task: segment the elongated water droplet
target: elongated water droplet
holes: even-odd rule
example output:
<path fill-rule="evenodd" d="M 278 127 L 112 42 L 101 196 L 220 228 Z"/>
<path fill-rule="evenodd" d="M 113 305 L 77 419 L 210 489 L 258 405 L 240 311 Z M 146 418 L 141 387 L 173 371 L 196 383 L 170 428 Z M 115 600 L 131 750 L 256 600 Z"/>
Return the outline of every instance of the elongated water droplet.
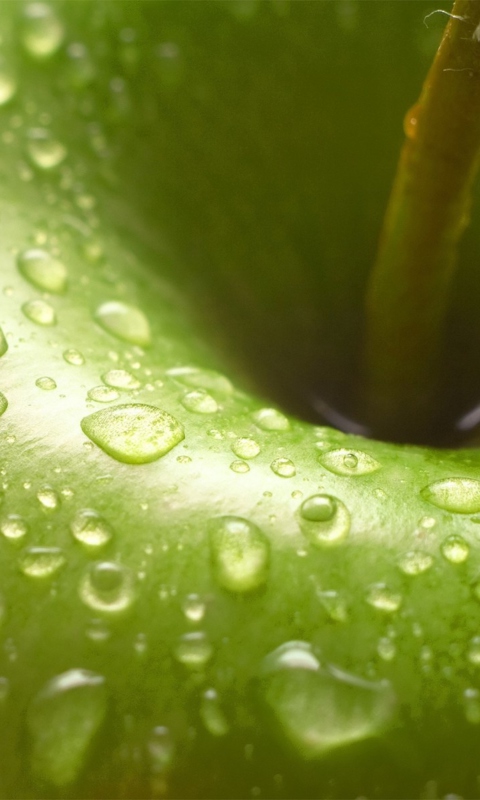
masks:
<path fill-rule="evenodd" d="M 244 437 L 239 438 L 232 444 L 231 449 L 236 456 L 241 459 L 251 459 L 256 457 L 260 452 L 260 447 L 256 441 L 250 438 Z"/>
<path fill-rule="evenodd" d="M 8 350 L 8 342 L 4 333 L 3 329 L 0 327 L 0 357 L 4 356 L 5 354 Z"/>
<path fill-rule="evenodd" d="M 119 461 L 132 464 L 141 464 L 157 460 L 163 456 L 185 438 L 184 429 L 174 417 L 158 408 L 142 404 L 126 404 L 98 411 L 82 419 L 81 428 L 89 438 L 109 455 Z"/>
<path fill-rule="evenodd" d="M 52 488 L 48 486 L 44 486 L 39 489 L 37 493 L 37 499 L 43 508 L 48 511 L 55 511 L 59 507 L 60 501 L 59 497 L 56 491 Z"/>
<path fill-rule="evenodd" d="M 233 592 L 247 592 L 256 589 L 267 581 L 270 557 L 270 543 L 262 531 L 252 523 L 242 518 L 230 516 L 216 518 L 210 524 L 210 545 L 212 562 L 215 576 L 219 584 L 224 588 Z"/>
<path fill-rule="evenodd" d="M 47 4 L 40 2 L 34 2 L 25 6 L 22 35 L 22 43 L 29 56 L 37 60 L 47 60 L 57 52 L 63 42 L 64 34 L 64 28 L 53 9 Z"/>
<path fill-rule="evenodd" d="M 459 535 L 450 535 L 442 542 L 441 549 L 442 554 L 446 560 L 453 564 L 461 564 L 467 560 L 469 553 L 469 546 L 465 539 Z"/>
<path fill-rule="evenodd" d="M 300 757 L 308 760 L 321 758 L 331 752 L 378 736 L 392 723 L 395 709 L 395 697 L 388 682 L 370 682 L 343 671 L 332 665 L 322 668 L 306 642 L 288 642 L 269 654 L 263 662 L 261 674 L 264 701 L 284 737 Z"/>
<path fill-rule="evenodd" d="M 433 559 L 430 554 L 420 550 L 411 550 L 401 555 L 398 562 L 401 571 L 408 575 L 416 576 L 425 572 L 433 565 Z"/>
<path fill-rule="evenodd" d="M 383 583 L 378 583 L 370 586 L 366 594 L 366 599 L 367 603 L 376 609 L 389 614 L 394 613 L 400 608 L 402 601 L 402 597 L 400 593 L 392 591 Z"/>
<path fill-rule="evenodd" d="M 79 351 L 73 348 L 71 348 L 64 351 L 63 356 L 64 359 L 68 364 L 76 366 L 82 366 L 85 362 L 83 354 Z"/>
<path fill-rule="evenodd" d="M 198 631 L 185 634 L 180 639 L 175 649 L 175 656 L 179 662 L 191 669 L 199 669 L 203 668 L 213 655 L 213 648 L 205 633 Z"/>
<path fill-rule="evenodd" d="M 424 488 L 421 492 L 422 497 L 433 505 L 453 513 L 469 514 L 480 511 L 480 481 L 468 478 L 457 478 L 453 477 L 436 481 Z"/>
<path fill-rule="evenodd" d="M 219 699 L 218 694 L 215 689 L 208 689 L 203 694 L 200 707 L 200 716 L 207 731 L 212 735 L 218 737 L 226 735 L 229 730 L 229 725 Z"/>
<path fill-rule="evenodd" d="M 350 528 L 350 513 L 344 504 L 338 499 L 330 495 L 318 494 L 306 499 L 301 505 L 297 516 L 302 532 L 311 543 L 318 547 L 334 546 L 342 543 L 348 535 Z"/>
<path fill-rule="evenodd" d="M 61 549 L 57 547 L 30 547 L 24 551 L 19 558 L 19 567 L 22 573 L 28 577 L 40 579 L 49 578 L 53 576 L 66 562 L 65 556 Z"/>
<path fill-rule="evenodd" d="M 64 161 L 67 155 L 67 149 L 60 141 L 54 138 L 48 130 L 44 129 L 32 129 L 29 133 L 29 137 L 27 145 L 27 150 L 28 156 L 33 166 L 42 171 L 47 172 L 54 169 Z"/>
<path fill-rule="evenodd" d="M 287 417 L 279 411 L 273 408 L 263 408 L 256 412 L 252 415 L 256 425 L 263 430 L 268 431 L 285 431 L 290 429 L 290 423 Z"/>
<path fill-rule="evenodd" d="M 59 787 L 63 787 L 73 782 L 83 770 L 90 745 L 106 714 L 107 700 L 103 677 L 87 670 L 73 669 L 54 678 L 45 685 L 30 704 L 27 720 L 32 746 L 32 764 L 34 772 L 43 779 Z"/>
<path fill-rule="evenodd" d="M 296 476 L 296 468 L 294 463 L 290 459 L 283 457 L 275 459 L 270 466 L 273 472 L 280 477 L 286 478 L 290 478 Z"/>
<path fill-rule="evenodd" d="M 366 453 L 362 451 L 343 448 L 339 448 L 325 452 L 320 455 L 318 459 L 321 464 L 334 474 L 341 476 L 360 476 L 372 473 L 378 470 L 381 466 L 378 461 Z"/>
<path fill-rule="evenodd" d="M 109 542 L 113 535 L 113 530 L 109 523 L 96 511 L 92 509 L 81 509 L 75 515 L 70 523 L 70 529 L 75 539 L 86 546 L 95 548 L 103 546 Z"/>
<path fill-rule="evenodd" d="M 109 387 L 105 386 L 96 386 L 89 390 L 87 394 L 89 399 L 96 402 L 107 403 L 115 401 L 119 399 L 119 393 L 115 390 Z"/>
<path fill-rule="evenodd" d="M 16 540 L 23 538 L 28 533 L 28 527 L 26 522 L 20 515 L 14 514 L 10 514 L 1 520 L 0 525 L 0 529 L 2 533 L 7 539 Z"/>
<path fill-rule="evenodd" d="M 212 370 L 205 370 L 194 367 L 178 367 L 168 370 L 167 374 L 180 382 L 184 385 L 192 388 L 203 389 L 207 391 L 225 395 L 229 395 L 233 393 L 233 387 L 230 381 L 222 375 Z"/>
<path fill-rule="evenodd" d="M 55 311 L 51 305 L 45 301 L 40 299 L 37 299 L 26 302 L 22 307 L 22 311 L 29 320 L 40 326 L 51 326 L 55 325 L 57 321 Z"/>
<path fill-rule="evenodd" d="M 35 381 L 35 385 L 39 388 L 46 391 L 50 391 L 56 389 L 57 387 L 55 380 L 48 376 L 44 376 L 39 378 Z"/>
<path fill-rule="evenodd" d="M 198 389 L 185 394 L 181 401 L 183 406 L 188 410 L 195 413 L 204 414 L 212 414 L 218 412 L 218 405 L 215 399 L 204 390 Z"/>
<path fill-rule="evenodd" d="M 111 614 L 121 613 L 129 608 L 135 600 L 133 574 L 127 568 L 112 562 L 98 562 L 90 565 L 80 582 L 79 589 L 80 598 L 86 605 L 95 611 Z"/>
<path fill-rule="evenodd" d="M 8 401 L 4 394 L 0 392 L 0 416 L 2 416 L 7 409 L 8 407 Z"/>
<path fill-rule="evenodd" d="M 120 339 L 130 343 L 145 347 L 151 344 L 151 335 L 149 323 L 144 313 L 138 308 L 119 301 L 108 301 L 100 306 L 95 313 L 95 319 L 105 330 Z"/>
<path fill-rule="evenodd" d="M 12 73 L 2 68 L 0 70 L 0 107 L 6 105 L 15 95 L 17 91 L 17 83 L 15 78 Z"/>
<path fill-rule="evenodd" d="M 102 381 L 108 386 L 116 389 L 125 390 L 132 390 L 137 389 L 141 386 L 141 382 L 136 377 L 126 370 L 122 369 L 113 369 L 102 375 Z"/>

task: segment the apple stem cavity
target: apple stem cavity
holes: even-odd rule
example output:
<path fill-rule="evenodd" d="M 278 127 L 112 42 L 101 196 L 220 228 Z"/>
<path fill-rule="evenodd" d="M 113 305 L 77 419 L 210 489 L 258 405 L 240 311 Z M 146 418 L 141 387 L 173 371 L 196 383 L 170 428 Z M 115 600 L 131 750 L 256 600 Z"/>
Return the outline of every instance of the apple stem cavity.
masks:
<path fill-rule="evenodd" d="M 423 440 L 428 429 L 439 383 L 441 343 L 453 277 L 457 265 L 459 241 L 469 222 L 472 188 L 480 160 L 480 0 L 456 0 L 440 45 L 417 102 L 407 114 L 404 121 L 405 139 L 383 225 L 378 252 L 367 286 L 361 389 L 364 416 L 376 434 L 400 440 Z"/>

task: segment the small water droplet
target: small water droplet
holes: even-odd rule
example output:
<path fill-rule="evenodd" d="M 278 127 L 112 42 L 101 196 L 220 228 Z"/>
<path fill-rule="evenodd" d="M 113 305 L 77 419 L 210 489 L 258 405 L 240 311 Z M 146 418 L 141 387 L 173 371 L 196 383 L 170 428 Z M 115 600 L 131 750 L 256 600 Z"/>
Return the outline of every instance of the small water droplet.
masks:
<path fill-rule="evenodd" d="M 0 107 L 5 106 L 15 95 L 17 91 L 17 83 L 15 78 L 12 73 L 0 67 Z"/>
<path fill-rule="evenodd" d="M 468 660 L 472 665 L 480 667 L 480 636 L 476 636 L 471 639 L 467 653 Z"/>
<path fill-rule="evenodd" d="M 233 393 L 233 387 L 230 381 L 224 376 L 212 370 L 204 370 L 194 367 L 178 367 L 168 370 L 167 374 L 184 385 L 196 389 L 203 389 L 209 392 L 213 392 L 224 395 L 229 395 Z"/>
<path fill-rule="evenodd" d="M 268 575 L 270 556 L 270 543 L 262 531 L 252 523 L 242 518 L 231 516 L 224 516 L 210 521 L 210 545 L 214 574 L 219 584 L 224 588 L 233 592 L 246 592 L 254 590 L 266 582 Z"/>
<path fill-rule="evenodd" d="M 394 642 L 388 637 L 383 637 L 378 640 L 377 646 L 377 652 L 380 657 L 383 660 L 388 662 L 393 660 L 396 655 L 396 646 Z"/>
<path fill-rule="evenodd" d="M 133 574 L 127 568 L 112 562 L 97 562 L 88 566 L 79 586 L 79 594 L 81 599 L 87 606 L 95 611 L 111 614 L 123 612 L 131 606 L 135 599 Z"/>
<path fill-rule="evenodd" d="M 31 547 L 23 551 L 18 562 L 21 572 L 28 577 L 44 579 L 52 577 L 66 562 L 65 556 L 60 548 L 56 547 Z"/>
<path fill-rule="evenodd" d="M 317 595 L 328 615 L 331 620 L 338 623 L 343 623 L 347 621 L 348 617 L 348 609 L 346 601 L 336 590 L 328 590 L 326 591 L 318 591 Z"/>
<path fill-rule="evenodd" d="M 404 118 L 403 125 L 405 135 L 410 139 L 415 139 L 418 131 L 418 123 L 422 106 L 421 102 L 417 102 L 408 110 Z"/>
<path fill-rule="evenodd" d="M 132 390 L 137 389 L 141 386 L 141 382 L 136 377 L 126 370 L 122 369 L 113 369 L 102 375 L 102 381 L 108 386 L 115 389 L 126 390 Z"/>
<path fill-rule="evenodd" d="M 75 515 L 70 523 L 70 530 L 75 539 L 86 546 L 95 548 L 103 546 L 109 542 L 113 535 L 113 530 L 109 523 L 96 511 L 92 509 L 81 509 Z"/>
<path fill-rule="evenodd" d="M 398 563 L 401 571 L 408 575 L 416 576 L 425 572 L 433 565 L 433 559 L 430 554 L 420 550 L 410 550 L 400 556 Z"/>
<path fill-rule="evenodd" d="M 39 299 L 29 301 L 22 305 L 22 311 L 28 319 L 38 325 L 45 326 L 51 326 L 55 325 L 57 321 L 55 311 L 51 305 L 45 301 L 40 299 Z"/>
<path fill-rule="evenodd" d="M 96 386 L 89 390 L 87 394 L 88 398 L 96 402 L 108 403 L 119 399 L 119 393 L 115 390 L 109 387 L 103 386 Z"/>
<path fill-rule="evenodd" d="M 366 602 L 373 607 L 385 613 L 394 613 L 400 608 L 402 601 L 402 597 L 400 593 L 391 590 L 383 583 L 378 583 L 370 586 L 366 594 Z"/>
<path fill-rule="evenodd" d="M 263 430 L 268 431 L 285 431 L 290 429 L 290 423 L 287 417 L 279 411 L 273 408 L 263 408 L 253 414 L 253 418 L 256 425 Z"/>
<path fill-rule="evenodd" d="M 150 765 L 152 772 L 160 774 L 166 771 L 170 766 L 174 758 L 175 750 L 173 741 L 169 729 L 163 726 L 157 726 L 152 731 L 147 742 L 147 749 L 149 757 Z"/>
<path fill-rule="evenodd" d="M 4 333 L 3 329 L 0 327 L 0 357 L 4 356 L 5 354 L 8 350 L 8 342 Z"/>
<path fill-rule="evenodd" d="M 39 128 L 29 130 L 27 146 L 27 154 L 33 166 L 42 171 L 47 172 L 56 168 L 64 161 L 67 155 L 67 149 L 60 141 L 54 138 L 48 130 Z"/>
<path fill-rule="evenodd" d="M 175 649 L 174 653 L 177 660 L 188 668 L 195 669 L 199 669 L 203 668 L 213 655 L 213 648 L 205 633 L 198 631 L 184 634 L 180 639 Z"/>
<path fill-rule="evenodd" d="M 450 535 L 442 542 L 441 549 L 442 554 L 446 560 L 453 564 L 461 564 L 467 560 L 469 553 L 469 545 L 460 535 Z"/>
<path fill-rule="evenodd" d="M 109 455 L 119 461 L 132 464 L 141 464 L 157 460 L 168 452 L 184 439 L 184 429 L 174 417 L 158 408 L 142 404 L 125 404 L 98 411 L 82 419 L 81 428 L 89 438 Z"/>
<path fill-rule="evenodd" d="M 317 547 L 334 546 L 342 543 L 348 535 L 350 528 L 350 514 L 347 508 L 339 499 L 329 495 L 319 494 L 307 498 L 302 504 L 297 515 L 302 532 L 311 543 Z"/>
<path fill-rule="evenodd" d="M 454 513 L 468 514 L 480 511 L 480 481 L 467 478 L 449 478 L 433 482 L 428 486 L 421 490 L 421 494 L 423 498 L 432 504 L 444 510 Z"/>
<path fill-rule="evenodd" d="M 474 688 L 467 688 L 463 694 L 465 716 L 468 722 L 476 725 L 480 724 L 480 693 L 478 689 Z"/>
<path fill-rule="evenodd" d="M 33 285 L 43 291 L 60 294 L 65 291 L 67 284 L 67 271 L 65 265 L 46 251 L 38 248 L 24 250 L 17 256 L 17 266 L 22 275 Z"/>
<path fill-rule="evenodd" d="M 351 744 L 376 737 L 391 724 L 395 707 L 395 697 L 388 682 L 370 682 L 343 671 L 332 665 L 322 668 L 312 651 L 310 645 L 304 642 L 288 642 L 269 654 L 264 660 L 261 671 L 263 699 L 283 735 L 300 757 L 308 760 L 322 758 L 328 753 L 347 747 Z"/>
<path fill-rule="evenodd" d="M 44 376 L 39 378 L 35 381 L 35 385 L 39 388 L 46 391 L 50 391 L 56 389 L 57 387 L 55 380 L 48 376 Z"/>
<path fill-rule="evenodd" d="M 48 486 L 44 486 L 39 489 L 37 493 L 37 499 L 43 508 L 48 511 L 55 511 L 59 507 L 60 501 L 57 492 L 52 488 Z"/>
<path fill-rule="evenodd" d="M 183 612 L 188 620 L 193 623 L 197 623 L 203 620 L 206 609 L 205 603 L 198 594 L 188 594 L 184 601 L 182 608 Z"/>
<path fill-rule="evenodd" d="M 419 521 L 419 526 L 427 530 L 431 529 L 432 528 L 436 525 L 436 519 L 432 517 L 428 516 L 423 516 Z"/>
<path fill-rule="evenodd" d="M 321 454 L 318 458 L 319 462 L 332 473 L 341 476 L 360 476 L 372 473 L 376 471 L 380 468 L 379 462 L 371 456 L 362 451 L 343 448 L 338 448 Z"/>
<path fill-rule="evenodd" d="M 7 678 L 2 676 L 0 679 L 0 703 L 3 704 L 7 698 L 10 692 L 10 683 Z"/>
<path fill-rule="evenodd" d="M 8 401 L 4 394 L 0 392 L 0 417 L 4 414 L 8 407 Z"/>
<path fill-rule="evenodd" d="M 200 708 L 200 716 L 207 731 L 212 735 L 218 737 L 226 735 L 229 730 L 229 725 L 223 710 L 217 693 L 215 689 L 208 689 L 203 693 Z"/>
<path fill-rule="evenodd" d="M 281 477 L 286 478 L 294 477 L 296 474 L 296 468 L 294 463 L 290 459 L 283 457 L 275 459 L 270 466 L 273 472 L 277 475 Z"/>
<path fill-rule="evenodd" d="M 29 56 L 37 60 L 46 60 L 53 56 L 59 49 L 64 39 L 64 28 L 54 10 L 47 4 L 40 2 L 34 2 L 27 5 L 24 11 L 24 15 L 22 35 L 22 43 Z"/>
<path fill-rule="evenodd" d="M 200 389 L 186 393 L 181 400 L 183 406 L 189 411 L 201 414 L 212 414 L 217 412 L 219 407 L 215 399 L 204 390 Z"/>
<path fill-rule="evenodd" d="M 121 340 L 144 347 L 151 345 L 151 334 L 149 322 L 144 313 L 138 308 L 119 301 L 108 301 L 97 308 L 95 315 L 95 319 L 105 330 Z"/>
<path fill-rule="evenodd" d="M 71 365 L 78 366 L 82 366 L 85 362 L 84 356 L 80 351 L 73 348 L 69 348 L 63 352 L 63 357 L 66 362 Z"/>
<path fill-rule="evenodd" d="M 240 437 L 231 445 L 231 449 L 236 456 L 241 459 L 251 459 L 256 457 L 260 452 L 260 447 L 256 441 L 250 438 L 244 437 Z"/>
<path fill-rule="evenodd" d="M 230 469 L 234 472 L 240 474 L 248 473 L 250 470 L 250 466 L 246 462 L 239 460 L 235 460 L 230 465 Z"/>
<path fill-rule="evenodd" d="M 2 519 L 0 523 L 0 529 L 3 535 L 8 539 L 16 540 L 24 537 L 28 531 L 28 527 L 26 522 L 20 515 L 14 514 L 10 514 Z"/>
<path fill-rule="evenodd" d="M 103 643 L 109 639 L 111 635 L 111 631 L 106 625 L 104 621 L 99 619 L 93 619 L 88 625 L 85 632 L 87 637 L 93 642 L 99 643 Z"/>
<path fill-rule="evenodd" d="M 32 765 L 35 773 L 43 779 L 59 787 L 65 786 L 73 782 L 83 770 L 90 745 L 105 717 L 107 706 L 107 699 L 103 677 L 87 670 L 73 669 L 55 677 L 47 683 L 34 698 L 29 707 L 27 718 L 32 747 Z"/>

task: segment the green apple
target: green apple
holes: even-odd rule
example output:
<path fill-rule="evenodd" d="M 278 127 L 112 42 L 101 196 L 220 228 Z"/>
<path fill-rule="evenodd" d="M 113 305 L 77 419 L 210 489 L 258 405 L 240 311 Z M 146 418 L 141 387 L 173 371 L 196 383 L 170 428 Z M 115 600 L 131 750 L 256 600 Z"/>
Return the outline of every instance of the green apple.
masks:
<path fill-rule="evenodd" d="M 4 798 L 286 797 L 477 797 L 480 742 L 480 452 L 395 445 L 340 432 L 312 420 L 320 396 L 333 404 L 351 386 L 359 308 L 399 142 L 398 120 L 415 97 L 441 29 L 422 25 L 431 3 L 105 2 L 1 4 L 2 60 L 0 67 L 1 212 L 0 265 L 1 466 L 0 551 L 2 647 L 0 674 L 0 794 Z M 455 300 L 478 343 L 478 323 L 472 287 L 478 279 L 468 271 Z M 477 377 L 461 390 L 456 413 L 474 402 Z M 451 379 L 463 327 L 447 351 Z M 469 253 L 479 232 L 472 226 Z"/>

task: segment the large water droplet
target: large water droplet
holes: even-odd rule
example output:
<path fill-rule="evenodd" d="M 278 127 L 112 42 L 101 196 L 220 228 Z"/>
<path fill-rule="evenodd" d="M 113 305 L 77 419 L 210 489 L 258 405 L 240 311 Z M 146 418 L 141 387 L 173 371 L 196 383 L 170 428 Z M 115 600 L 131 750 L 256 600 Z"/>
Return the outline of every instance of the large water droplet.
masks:
<path fill-rule="evenodd" d="M 20 515 L 14 514 L 10 514 L 1 520 L 0 525 L 0 532 L 8 539 L 15 540 L 23 538 L 28 533 L 28 527 L 26 522 Z"/>
<path fill-rule="evenodd" d="M 351 744 L 376 737 L 391 724 L 395 708 L 395 697 L 388 682 L 370 682 L 342 671 L 332 665 L 322 668 L 308 644 L 303 642 L 288 642 L 269 654 L 264 661 L 261 672 L 264 701 L 283 735 L 301 758 L 308 759 L 318 759 L 333 751 L 347 747 Z"/>
<path fill-rule="evenodd" d="M 85 604 L 95 611 L 115 614 L 127 610 L 132 604 L 134 600 L 134 582 L 132 573 L 127 568 L 112 562 L 98 562 L 90 565 L 80 582 L 79 589 L 80 597 Z"/>
<path fill-rule="evenodd" d="M 51 305 L 45 301 L 40 299 L 37 299 L 26 302 L 22 307 L 22 311 L 28 319 L 38 325 L 45 326 L 51 326 L 55 325 L 57 321 L 55 311 Z"/>
<path fill-rule="evenodd" d="M 263 430 L 268 431 L 285 431 L 290 429 L 290 423 L 287 417 L 279 411 L 273 408 L 263 408 L 256 412 L 252 415 L 256 425 Z"/>
<path fill-rule="evenodd" d="M 8 350 L 8 342 L 4 333 L 3 329 L 0 326 L 0 357 L 2 357 Z"/>
<path fill-rule="evenodd" d="M 125 390 L 132 390 L 137 389 L 141 386 L 141 382 L 132 374 L 126 370 L 122 369 L 113 369 L 102 375 L 102 381 L 108 386 L 116 389 Z"/>
<path fill-rule="evenodd" d="M 109 523 L 96 511 L 92 509 L 81 509 L 75 515 L 70 523 L 70 529 L 75 539 L 88 547 L 101 547 L 111 540 L 113 534 L 113 530 Z"/>
<path fill-rule="evenodd" d="M 446 560 L 453 564 L 461 564 L 467 560 L 469 553 L 469 545 L 462 536 L 453 534 L 449 536 L 442 542 L 441 549 L 442 554 Z"/>
<path fill-rule="evenodd" d="M 63 354 L 63 358 L 68 364 L 76 366 L 82 366 L 85 362 L 83 354 L 79 351 L 73 348 L 68 348 L 70 349 L 65 350 Z"/>
<path fill-rule="evenodd" d="M 32 58 L 39 60 L 46 60 L 55 54 L 62 44 L 64 36 L 64 28 L 53 9 L 47 4 L 40 2 L 35 2 L 27 5 L 24 12 L 22 36 L 22 42 L 25 49 Z"/>
<path fill-rule="evenodd" d="M 192 669 L 199 669 L 203 668 L 213 655 L 213 647 L 204 632 L 198 631 L 184 634 L 180 639 L 175 649 L 175 656 L 179 662 Z"/>
<path fill-rule="evenodd" d="M 61 294 L 65 291 L 67 283 L 67 271 L 65 265 L 60 261 L 52 256 L 45 250 L 32 248 L 21 252 L 17 258 L 17 266 L 22 275 L 32 284 L 43 291 Z"/>
<path fill-rule="evenodd" d="M 7 410 L 8 406 L 8 401 L 4 394 L 0 392 L 0 415 L 1 417 L 6 410 Z"/>
<path fill-rule="evenodd" d="M 57 547 L 30 547 L 24 551 L 19 558 L 18 564 L 20 569 L 23 574 L 29 577 L 42 579 L 52 577 L 66 562 L 65 556 L 61 549 Z"/>
<path fill-rule="evenodd" d="M 378 461 L 366 453 L 362 451 L 343 448 L 339 448 L 322 453 L 318 459 L 321 464 L 334 474 L 341 476 L 360 476 L 372 473 L 378 470 L 381 466 Z"/>
<path fill-rule="evenodd" d="M 60 141 L 54 138 L 48 130 L 40 128 L 36 128 L 29 131 L 29 136 L 27 146 L 27 150 L 28 156 L 33 166 L 42 171 L 47 172 L 54 169 L 64 161 L 67 155 L 67 149 Z"/>
<path fill-rule="evenodd" d="M 231 447 L 234 454 L 241 459 L 251 459 L 257 456 L 260 452 L 260 447 L 256 441 L 250 438 L 242 437 L 235 440 Z"/>
<path fill-rule="evenodd" d="M 103 677 L 87 670 L 73 669 L 54 678 L 46 684 L 36 696 L 28 709 L 28 727 L 32 742 L 32 764 L 34 772 L 43 779 L 59 787 L 65 786 L 73 782 L 80 774 L 85 764 L 88 750 L 93 739 L 104 719 L 107 706 L 107 700 Z"/>
<path fill-rule="evenodd" d="M 408 575 L 415 576 L 425 572 L 433 565 L 433 558 L 429 553 L 419 550 L 411 550 L 401 555 L 398 562 L 401 571 Z"/>
<path fill-rule="evenodd" d="M 334 546 L 342 543 L 348 535 L 350 528 L 350 513 L 344 504 L 335 497 L 324 494 L 319 494 L 310 497 L 303 502 L 299 509 L 298 518 L 302 532 L 311 543 L 318 547 Z"/>
<path fill-rule="evenodd" d="M 230 381 L 224 376 L 212 370 L 205 370 L 194 367 L 177 367 L 168 370 L 167 374 L 179 381 L 184 385 L 193 388 L 200 389 L 221 394 L 228 395 L 233 393 L 233 387 Z"/>
<path fill-rule="evenodd" d="M 130 343 L 145 347 L 151 344 L 151 334 L 149 322 L 144 313 L 138 308 L 119 301 L 109 301 L 98 307 L 95 313 L 95 319 L 105 330 L 120 339 Z"/>
<path fill-rule="evenodd" d="M 89 390 L 87 394 L 89 399 L 96 402 L 107 403 L 115 401 L 119 398 L 119 393 L 115 390 L 109 387 L 105 386 L 96 386 Z"/>
<path fill-rule="evenodd" d="M 89 438 L 109 455 L 119 461 L 132 464 L 141 464 L 157 460 L 163 456 L 185 438 L 184 429 L 174 417 L 158 408 L 142 404 L 125 404 L 98 411 L 82 419 L 81 428 Z"/>
<path fill-rule="evenodd" d="M 218 405 L 215 399 L 204 390 L 198 389 L 185 394 L 181 401 L 183 406 L 188 410 L 195 413 L 204 414 L 212 414 L 218 412 Z"/>
<path fill-rule="evenodd" d="M 203 694 L 200 707 L 200 716 L 207 731 L 212 735 L 218 737 L 226 735 L 229 730 L 229 725 L 219 700 L 218 694 L 215 689 L 208 689 Z"/>
<path fill-rule="evenodd" d="M 233 592 L 246 592 L 256 589 L 267 581 L 270 557 L 270 543 L 262 531 L 252 523 L 242 518 L 232 516 L 218 517 L 210 523 L 210 544 L 213 567 L 216 579 L 223 588 Z"/>
<path fill-rule="evenodd" d="M 273 472 L 280 477 L 287 478 L 294 477 L 296 474 L 296 468 L 294 463 L 289 458 L 281 457 L 276 459 L 272 462 L 270 466 Z"/>
<path fill-rule="evenodd" d="M 5 105 L 15 96 L 17 89 L 17 83 L 12 73 L 0 67 L 0 107 Z"/>
<path fill-rule="evenodd" d="M 432 483 L 421 491 L 422 497 L 433 505 L 453 513 L 469 514 L 480 511 L 480 481 L 468 478 L 447 478 Z"/>
<path fill-rule="evenodd" d="M 385 613 L 394 613 L 400 608 L 402 601 L 402 597 L 400 593 L 390 590 L 385 583 L 377 583 L 370 586 L 366 594 L 366 600 L 369 605 Z"/>
<path fill-rule="evenodd" d="M 57 384 L 53 378 L 46 376 L 42 376 L 35 381 L 35 385 L 39 388 L 43 390 L 48 391 L 54 390 L 57 388 Z"/>

